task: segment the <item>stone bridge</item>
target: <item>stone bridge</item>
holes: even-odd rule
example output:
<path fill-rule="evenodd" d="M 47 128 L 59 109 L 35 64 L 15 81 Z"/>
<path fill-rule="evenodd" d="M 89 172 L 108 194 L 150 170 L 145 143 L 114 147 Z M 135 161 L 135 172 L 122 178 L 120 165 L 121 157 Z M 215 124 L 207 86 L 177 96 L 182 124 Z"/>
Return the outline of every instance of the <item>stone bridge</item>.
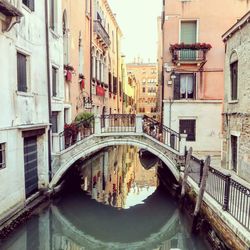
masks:
<path fill-rule="evenodd" d="M 96 152 L 106 147 L 118 145 L 132 145 L 150 152 L 162 160 L 171 171 L 178 182 L 179 178 L 179 166 L 183 164 L 185 152 L 186 136 L 178 133 L 162 125 L 158 122 L 146 116 L 137 115 L 111 114 L 113 115 L 97 116 L 89 123 L 86 129 L 86 120 L 83 126 L 78 128 L 78 134 L 76 139 L 68 145 L 68 136 L 66 130 L 61 134 L 59 141 L 58 152 L 53 155 L 52 168 L 52 179 L 50 183 L 50 187 L 53 188 L 59 181 L 66 172 L 77 160 L 86 158 Z"/>

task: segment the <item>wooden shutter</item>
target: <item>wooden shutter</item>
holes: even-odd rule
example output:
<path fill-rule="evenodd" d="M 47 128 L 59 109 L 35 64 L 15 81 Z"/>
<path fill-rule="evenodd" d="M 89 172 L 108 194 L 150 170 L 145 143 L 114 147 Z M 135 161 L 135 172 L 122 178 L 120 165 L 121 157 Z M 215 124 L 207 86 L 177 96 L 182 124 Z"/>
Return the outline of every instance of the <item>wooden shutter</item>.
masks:
<path fill-rule="evenodd" d="M 52 67 L 52 93 L 53 97 L 56 97 L 57 95 L 57 69 L 54 67 Z"/>
<path fill-rule="evenodd" d="M 238 90 L 237 92 L 238 85 L 237 87 L 238 83 L 237 84 L 238 80 L 238 61 L 233 62 L 230 66 L 231 72 L 231 100 L 237 100 L 238 92 L 237 94 Z"/>
<path fill-rule="evenodd" d="M 182 22 L 181 23 L 181 42 L 187 44 L 191 44 L 196 42 L 196 21 L 184 21 Z"/>
<path fill-rule="evenodd" d="M 27 92 L 27 77 L 26 60 L 26 56 L 20 53 L 17 53 L 17 77 L 18 91 Z"/>
<path fill-rule="evenodd" d="M 235 171 L 237 171 L 237 136 L 231 136 L 231 159 L 232 169 Z"/>
<path fill-rule="evenodd" d="M 174 84 L 173 89 L 174 87 L 173 93 L 174 91 L 173 96 L 174 94 L 174 100 L 179 100 L 180 98 L 180 74 L 176 74 L 176 78 L 174 80 Z"/>
<path fill-rule="evenodd" d="M 51 118 L 52 126 L 52 133 L 58 133 L 58 112 L 52 112 L 52 120 Z"/>
<path fill-rule="evenodd" d="M 110 71 L 109 74 L 109 92 L 112 92 L 112 75 Z"/>
<path fill-rule="evenodd" d="M 35 0 L 29 0 L 29 7 L 31 11 L 34 11 L 35 9 Z"/>
<path fill-rule="evenodd" d="M 180 133 L 184 133 L 187 134 L 187 141 L 195 141 L 196 137 L 195 135 L 196 127 L 196 120 L 180 120 L 179 123 L 179 131 Z"/>

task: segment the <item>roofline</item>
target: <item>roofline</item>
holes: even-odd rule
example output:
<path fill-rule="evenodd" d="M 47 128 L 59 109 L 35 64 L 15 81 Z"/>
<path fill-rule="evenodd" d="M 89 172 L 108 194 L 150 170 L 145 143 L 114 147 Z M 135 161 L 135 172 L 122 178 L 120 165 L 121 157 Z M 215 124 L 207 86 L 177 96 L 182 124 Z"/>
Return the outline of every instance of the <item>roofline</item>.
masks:
<path fill-rule="evenodd" d="M 229 29 L 222 35 L 223 42 L 225 42 L 235 33 L 248 23 L 250 22 L 250 11 L 248 11 L 242 18 Z"/>
<path fill-rule="evenodd" d="M 104 0 L 104 4 L 108 11 L 112 19 L 113 20 L 116 27 L 121 35 L 122 37 L 123 35 L 123 34 L 119 26 L 115 16 L 114 17 L 114 13 L 113 13 L 111 8 L 107 0 Z"/>

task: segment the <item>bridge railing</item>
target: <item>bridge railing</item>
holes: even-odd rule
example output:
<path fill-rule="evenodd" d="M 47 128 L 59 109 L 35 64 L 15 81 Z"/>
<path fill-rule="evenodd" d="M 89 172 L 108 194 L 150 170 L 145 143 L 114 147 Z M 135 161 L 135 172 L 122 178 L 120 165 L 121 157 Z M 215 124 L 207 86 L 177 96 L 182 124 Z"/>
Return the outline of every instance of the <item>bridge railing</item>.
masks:
<path fill-rule="evenodd" d="M 95 126 L 95 120 L 94 116 L 91 116 L 90 118 L 80 121 L 82 122 L 75 123 L 68 125 L 67 124 L 64 130 L 64 131 L 59 134 L 59 141 L 60 151 L 64 150 L 75 144 L 80 141 L 88 137 L 93 134 L 94 134 L 95 130 L 94 128 Z"/>
<path fill-rule="evenodd" d="M 250 189 L 245 186 L 234 179 L 230 175 L 210 166 L 208 178 L 206 184 L 206 192 L 221 205 L 223 210 L 227 211 L 229 213 L 241 224 L 248 230 L 250 230 Z M 190 163 L 191 166 L 189 176 L 200 186 L 203 171 L 204 161 L 192 156 Z"/>
<path fill-rule="evenodd" d="M 180 151 L 181 137 L 179 133 L 171 129 L 160 123 L 152 118 L 145 115 L 143 118 L 143 132 L 154 138 L 159 141 L 165 144 L 173 149 L 177 151 Z"/>
<path fill-rule="evenodd" d="M 104 133 L 126 132 L 136 132 L 136 115 L 134 114 L 110 114 L 106 115 L 103 115 L 100 117 L 101 121 L 101 132 Z"/>

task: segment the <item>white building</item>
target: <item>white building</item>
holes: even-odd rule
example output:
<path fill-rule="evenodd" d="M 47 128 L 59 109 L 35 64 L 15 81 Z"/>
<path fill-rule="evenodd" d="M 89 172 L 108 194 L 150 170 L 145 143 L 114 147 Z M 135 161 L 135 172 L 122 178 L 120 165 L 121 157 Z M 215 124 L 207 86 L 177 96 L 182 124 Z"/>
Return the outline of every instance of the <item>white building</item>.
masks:
<path fill-rule="evenodd" d="M 0 51 L 1 65 L 0 70 L 1 80 L 0 103 L 1 110 L 0 117 L 0 181 L 1 185 L 0 192 L 0 222 L 18 210 L 23 208 L 28 201 L 37 194 L 40 189 L 47 186 L 49 179 L 48 148 L 48 133 L 49 127 L 48 96 L 46 48 L 45 9 L 44 1 L 37 1 L 31 0 L 27 1 L 23 0 L 0 0 Z"/>

